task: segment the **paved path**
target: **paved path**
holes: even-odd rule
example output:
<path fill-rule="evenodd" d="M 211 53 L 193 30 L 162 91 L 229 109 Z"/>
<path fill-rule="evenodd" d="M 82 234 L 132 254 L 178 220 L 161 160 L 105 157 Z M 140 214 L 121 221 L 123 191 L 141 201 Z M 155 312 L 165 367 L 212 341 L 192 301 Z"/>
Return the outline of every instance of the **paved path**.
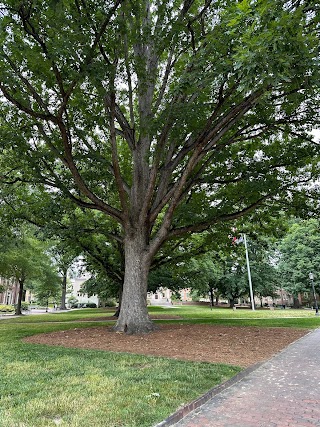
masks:
<path fill-rule="evenodd" d="M 174 427 L 303 427 L 320 426 L 320 328 L 299 340 L 246 376 L 240 381 L 218 394 L 200 408 L 196 410 L 174 425 Z"/>

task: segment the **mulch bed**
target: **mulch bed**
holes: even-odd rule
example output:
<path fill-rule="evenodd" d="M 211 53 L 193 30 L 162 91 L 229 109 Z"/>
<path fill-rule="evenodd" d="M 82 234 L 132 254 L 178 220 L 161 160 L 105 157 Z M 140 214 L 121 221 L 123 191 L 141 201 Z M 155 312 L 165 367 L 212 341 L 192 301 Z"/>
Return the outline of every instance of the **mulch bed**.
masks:
<path fill-rule="evenodd" d="M 129 335 L 113 332 L 110 326 L 102 326 L 90 328 L 76 328 L 71 330 L 35 335 L 23 340 L 28 343 L 52 345 L 85 349 L 93 349 L 116 352 L 124 352 L 156 356 L 161 356 L 184 360 L 230 364 L 245 367 L 266 360 L 310 331 L 303 329 L 281 328 L 233 327 L 214 325 L 162 324 L 154 333 L 143 335 Z M 113 320 L 108 317 L 102 317 L 98 320 Z M 93 319 L 83 319 L 91 322 Z"/>

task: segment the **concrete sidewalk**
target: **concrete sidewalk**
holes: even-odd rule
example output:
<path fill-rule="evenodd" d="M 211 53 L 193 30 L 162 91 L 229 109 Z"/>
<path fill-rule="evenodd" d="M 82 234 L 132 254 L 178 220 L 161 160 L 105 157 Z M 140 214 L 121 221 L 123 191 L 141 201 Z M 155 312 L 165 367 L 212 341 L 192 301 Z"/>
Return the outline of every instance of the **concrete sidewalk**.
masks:
<path fill-rule="evenodd" d="M 303 427 L 320 426 L 320 329 L 317 329 L 289 346 L 271 359 L 249 373 L 214 397 L 202 406 L 192 412 L 173 426 L 178 427 Z"/>

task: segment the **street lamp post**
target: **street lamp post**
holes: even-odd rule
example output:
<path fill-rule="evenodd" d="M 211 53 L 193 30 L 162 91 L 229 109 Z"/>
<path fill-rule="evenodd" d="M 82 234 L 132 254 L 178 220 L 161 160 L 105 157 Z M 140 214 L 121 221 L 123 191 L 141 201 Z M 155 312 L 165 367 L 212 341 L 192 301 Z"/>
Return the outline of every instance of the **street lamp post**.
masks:
<path fill-rule="evenodd" d="M 312 290 L 315 304 L 315 308 L 316 312 L 315 315 L 317 316 L 319 315 L 319 311 L 318 306 L 316 295 L 314 284 L 314 276 L 312 272 L 309 273 L 309 278 L 311 282 Z"/>

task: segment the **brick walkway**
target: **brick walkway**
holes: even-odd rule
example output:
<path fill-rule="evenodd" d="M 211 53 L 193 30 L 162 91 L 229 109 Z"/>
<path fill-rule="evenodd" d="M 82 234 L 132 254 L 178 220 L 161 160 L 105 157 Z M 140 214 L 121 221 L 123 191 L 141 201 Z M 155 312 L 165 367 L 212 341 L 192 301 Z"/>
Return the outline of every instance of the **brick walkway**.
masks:
<path fill-rule="evenodd" d="M 320 426 L 320 328 L 292 344 L 283 351 L 237 382 L 214 397 L 200 408 L 196 410 L 174 425 L 176 427 L 303 427 Z"/>

